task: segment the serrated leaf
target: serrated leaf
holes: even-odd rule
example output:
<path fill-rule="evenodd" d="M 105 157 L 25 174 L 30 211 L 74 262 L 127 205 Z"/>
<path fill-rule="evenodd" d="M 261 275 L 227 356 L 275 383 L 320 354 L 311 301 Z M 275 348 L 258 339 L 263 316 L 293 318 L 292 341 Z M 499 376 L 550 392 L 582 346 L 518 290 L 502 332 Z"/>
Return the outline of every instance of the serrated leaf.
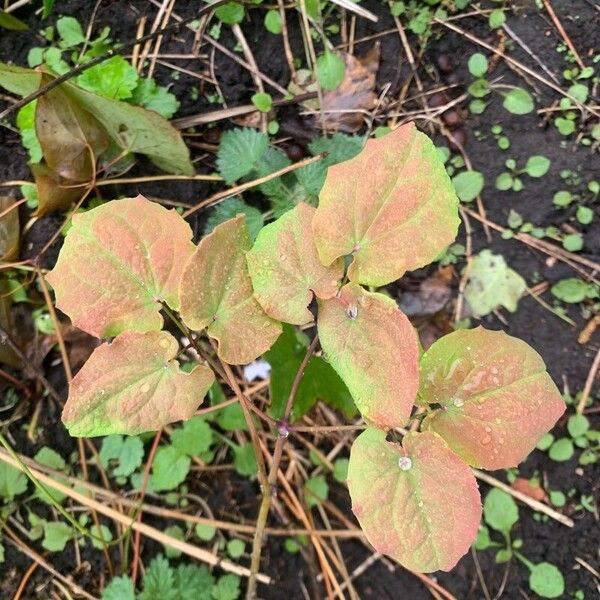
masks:
<path fill-rule="evenodd" d="M 254 241 L 264 224 L 264 220 L 261 211 L 255 207 L 247 204 L 242 200 L 236 197 L 232 197 L 216 205 L 207 218 L 204 228 L 204 234 L 208 235 L 214 230 L 216 226 L 240 214 L 246 215 L 246 222 L 251 240 Z"/>
<path fill-rule="evenodd" d="M 363 418 L 383 428 L 391 428 L 403 425 L 409 417 L 416 395 L 419 380 L 418 365 L 419 348 L 416 333 L 406 316 L 399 310 L 394 300 L 382 294 L 368 292 L 355 284 L 347 284 L 334 299 L 319 301 L 318 327 L 319 338 L 327 359 L 346 384 Z"/>
<path fill-rule="evenodd" d="M 184 265 L 194 251 L 191 228 L 178 214 L 142 197 L 115 200 L 83 213 L 75 214 L 54 270 L 46 277 L 55 290 L 57 306 L 70 317 L 74 325 L 97 337 L 111 337 L 128 330 L 139 331 L 159 330 L 163 323 L 160 301 L 166 301 L 173 309 L 179 307 L 178 288 Z"/>
<path fill-rule="evenodd" d="M 142 463 L 144 452 L 143 442 L 140 438 L 133 436 L 110 435 L 103 440 L 102 446 L 100 452 L 100 458 L 104 467 L 108 468 L 111 460 L 115 460 L 119 462 L 112 471 L 112 475 L 116 477 L 126 477 L 132 474 Z"/>
<path fill-rule="evenodd" d="M 175 447 L 171 445 L 169 446 L 161 446 L 157 451 L 152 466 L 154 490 L 159 491 L 166 491 L 174 489 L 182 483 L 186 478 L 191 465 L 191 459 L 187 456 L 183 454 Z"/>
<path fill-rule="evenodd" d="M 167 119 L 169 119 L 176 113 L 180 106 L 180 103 L 174 94 L 170 93 L 166 87 L 158 86 L 153 79 L 140 79 L 135 87 L 129 100 L 133 104 L 138 105 L 156 112 Z"/>
<path fill-rule="evenodd" d="M 430 432 L 420 433 L 411 432 L 404 436 L 402 445 L 387 442 L 385 431 L 368 428 L 354 442 L 351 449 L 348 476 L 348 485 L 352 503 L 352 509 L 369 541 L 377 551 L 389 555 L 407 568 L 418 572 L 450 571 L 476 538 L 481 516 L 481 504 L 476 480 L 468 466 L 456 456 L 438 435 Z"/>
<path fill-rule="evenodd" d="M 340 257 L 352 254 L 354 258 L 347 273 L 351 281 L 368 285 L 381 286 L 396 280 L 406 271 L 428 264 L 455 239 L 459 221 L 457 210 L 458 200 L 433 143 L 412 124 L 406 124 L 380 139 L 370 139 L 357 157 L 329 168 L 326 181 L 320 195 L 320 202 L 313 223 L 316 244 L 320 259 L 324 265 L 330 265 Z M 427 231 L 427 235 L 417 237 L 415 231 Z"/>
<path fill-rule="evenodd" d="M 302 325 L 313 321 L 313 316 L 307 308 L 314 296 L 323 299 L 332 298 L 336 293 L 343 274 L 343 261 L 339 259 L 326 268 L 320 263 L 314 243 L 311 224 L 316 210 L 305 203 L 301 203 L 261 230 L 253 246 L 246 256 L 254 290 L 254 295 L 266 313 L 272 318 L 292 324 Z"/>
<path fill-rule="evenodd" d="M 182 428 L 174 429 L 171 435 L 171 443 L 182 453 L 191 456 L 197 456 L 209 450 L 214 440 L 214 436 L 209 424 L 200 417 L 195 417 L 183 423 Z"/>
<path fill-rule="evenodd" d="M 101 598 L 101 600 L 135 600 L 135 589 L 132 580 L 127 576 L 123 575 L 112 579 L 110 583 L 104 588 Z"/>
<path fill-rule="evenodd" d="M 312 356 L 307 365 L 297 391 L 290 418 L 291 422 L 296 421 L 312 408 L 317 401 L 321 400 L 330 406 L 339 410 L 349 419 L 356 414 L 356 408 L 347 387 L 329 363 L 319 356 Z M 283 418 L 286 405 L 295 376 L 305 355 L 308 343 L 306 336 L 296 331 L 292 326 L 284 325 L 282 334 L 265 356 L 271 366 L 270 389 L 271 405 L 268 413 L 278 419 Z"/>
<path fill-rule="evenodd" d="M 515 312 L 520 298 L 527 288 L 525 280 L 515 271 L 508 266 L 503 256 L 494 254 L 490 250 L 485 249 L 472 259 L 471 267 L 467 284 L 464 291 L 464 295 L 474 315 L 479 317 L 487 315 L 499 306 L 503 306 L 511 312 Z"/>
<path fill-rule="evenodd" d="M 185 266 L 180 287 L 180 315 L 188 327 L 198 331 L 207 328 L 208 335 L 218 342 L 218 356 L 229 364 L 244 364 L 252 361 L 271 347 L 281 332 L 280 324 L 268 317 L 254 297 L 245 256 L 251 245 L 244 215 L 240 215 L 216 227 L 211 234 L 203 238 Z"/>
<path fill-rule="evenodd" d="M 109 98 L 120 100 L 130 98 L 138 83 L 138 75 L 136 69 L 126 60 L 122 56 L 116 55 L 86 70 L 77 77 L 76 81 L 79 86 L 89 91 L 103 96 Z"/>
<path fill-rule="evenodd" d="M 149 567 L 146 572 L 143 581 L 143 592 L 139 595 L 138 600 L 177 600 L 177 591 L 174 587 L 174 573 L 167 560 L 163 556 L 159 555 L 152 560 Z"/>
<path fill-rule="evenodd" d="M 231 184 L 248 174 L 255 168 L 259 160 L 268 148 L 268 137 L 264 134 L 250 128 L 243 128 L 224 132 L 221 138 L 217 158 L 217 165 L 220 173 L 227 184 Z"/>
<path fill-rule="evenodd" d="M 205 565 L 200 566 L 192 564 L 180 564 L 174 572 L 175 584 L 179 594 L 179 600 L 211 600 L 211 593 L 214 583 L 214 578 Z"/>
<path fill-rule="evenodd" d="M 240 593 L 240 577 L 233 574 L 227 574 L 220 577 L 216 584 L 212 589 L 211 593 L 214 600 L 238 600 Z"/>
<path fill-rule="evenodd" d="M 109 344 L 104 344 L 94 350 L 90 358 L 73 379 L 62 415 L 62 419 L 72 436 L 95 436 L 116 433 L 135 434 L 158 429 L 175 421 L 188 419 L 192 416 L 213 382 L 214 376 L 211 370 L 203 365 L 198 365 L 189 373 L 182 372 L 175 358 L 179 349 L 178 341 L 166 331 L 141 333 L 129 332 L 121 334 Z"/>
<path fill-rule="evenodd" d="M 419 396 L 421 403 L 440 404 L 441 408 L 434 411 L 424 419 L 422 427 L 436 432 L 442 436 L 454 451 L 471 465 L 491 469 L 514 467 L 530 453 L 545 433 L 550 430 L 565 410 L 565 405 L 558 390 L 546 370 L 542 358 L 526 343 L 501 331 L 492 331 L 479 327 L 472 330 L 459 330 L 445 336 L 433 344 L 421 359 L 421 385 Z"/>

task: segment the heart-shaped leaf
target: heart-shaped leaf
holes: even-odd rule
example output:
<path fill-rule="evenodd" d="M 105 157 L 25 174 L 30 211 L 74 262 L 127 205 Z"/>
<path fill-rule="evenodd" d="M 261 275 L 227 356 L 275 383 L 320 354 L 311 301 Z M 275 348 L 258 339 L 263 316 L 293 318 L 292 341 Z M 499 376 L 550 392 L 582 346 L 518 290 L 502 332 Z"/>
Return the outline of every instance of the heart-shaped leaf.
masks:
<path fill-rule="evenodd" d="M 57 306 L 70 317 L 74 325 L 97 337 L 112 337 L 126 330 L 139 331 L 161 330 L 163 322 L 160 312 L 160 301 L 165 301 L 174 309 L 178 309 L 178 288 L 183 266 L 194 251 L 191 228 L 178 214 L 142 197 L 112 201 L 89 211 L 74 215 L 56 266 L 46 277 L 55 290 Z"/>
<path fill-rule="evenodd" d="M 165 331 L 143 333 L 127 332 L 118 336 L 109 344 L 104 344 L 98 347 L 72 381 L 68 399 L 63 410 L 62 419 L 72 436 L 97 436 L 117 433 L 134 434 L 158 429 L 172 422 L 191 418 L 215 379 L 212 371 L 204 365 L 198 365 L 189 374 L 179 370 L 179 363 L 175 360 L 179 347 L 176 339 Z"/>
<path fill-rule="evenodd" d="M 315 248 L 311 225 L 316 209 L 304 203 L 299 203 L 294 209 L 287 212 L 274 222 L 263 228 L 259 234 L 253 247 L 246 256 L 256 298 L 268 315 L 275 319 L 293 324 L 301 325 L 313 321 L 313 316 L 307 308 L 314 294 L 321 299 L 331 298 L 336 294 L 343 272 L 343 259 L 336 260 L 330 267 L 324 267 L 320 262 Z"/>
<path fill-rule="evenodd" d="M 352 509 L 369 541 L 377 551 L 389 555 L 407 568 L 419 572 L 450 571 L 476 538 L 481 516 L 481 503 L 476 480 L 468 466 L 455 454 L 436 433 L 408 433 L 404 437 L 402 446 L 386 441 L 386 432 L 370 428 L 362 433 L 352 445 L 348 470 L 348 485 L 352 503 Z"/>
<path fill-rule="evenodd" d="M 195 330 L 207 329 L 208 335 L 218 341 L 218 355 L 224 361 L 231 364 L 245 364 L 255 359 L 271 347 L 281 332 L 281 325 L 266 315 L 254 296 L 245 255 L 252 245 L 243 214 L 216 226 L 211 234 L 203 238 L 184 268 L 180 289 L 180 315 L 188 327 Z"/>
<path fill-rule="evenodd" d="M 346 384 L 362 416 L 381 428 L 393 428 L 404 424 L 410 415 L 418 387 L 418 359 L 419 353 L 417 336 L 407 317 L 400 311 L 393 300 L 381 294 L 368 292 L 356 284 L 346 284 L 335 298 L 319 301 L 318 328 L 319 338 L 327 359 Z"/>
<path fill-rule="evenodd" d="M 351 281 L 367 285 L 380 286 L 396 280 L 408 270 L 415 269 L 431 262 L 455 238 L 459 222 L 457 209 L 458 201 L 451 182 L 432 142 L 412 124 L 406 124 L 379 139 L 370 139 L 357 157 L 329 168 L 313 223 L 316 244 L 320 258 L 324 265 L 330 265 L 340 257 L 352 254 L 354 259 L 349 268 L 348 275 Z"/>
<path fill-rule="evenodd" d="M 479 327 L 472 330 L 458 330 L 436 341 L 421 359 L 421 387 L 419 393 L 420 403 L 440 404 L 441 408 L 434 411 L 424 419 L 422 427 L 436 432 L 443 437 L 453 450 L 471 465 L 488 469 L 515 467 L 533 450 L 540 439 L 554 425 L 566 408 L 558 390 L 546 370 L 542 358 L 526 343 L 501 331 L 492 331 Z"/>

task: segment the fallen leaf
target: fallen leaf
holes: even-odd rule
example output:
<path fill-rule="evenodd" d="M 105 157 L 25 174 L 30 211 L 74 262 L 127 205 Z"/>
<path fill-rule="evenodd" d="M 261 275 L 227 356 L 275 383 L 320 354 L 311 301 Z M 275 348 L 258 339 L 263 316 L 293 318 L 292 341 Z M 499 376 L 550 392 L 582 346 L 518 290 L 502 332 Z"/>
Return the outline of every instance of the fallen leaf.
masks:
<path fill-rule="evenodd" d="M 451 268 L 446 267 L 437 271 L 431 276 L 421 282 L 418 290 L 414 292 L 410 291 L 403 292 L 400 299 L 399 304 L 400 309 L 409 317 L 432 315 L 443 309 L 451 298 L 451 291 L 449 285 L 451 278 Z"/>
<path fill-rule="evenodd" d="M 20 235 L 18 208 L 14 207 L 15 199 L 9 196 L 0 196 L 0 260 L 9 262 L 15 259 L 18 255 Z"/>
<path fill-rule="evenodd" d="M 526 495 L 535 500 L 542 502 L 546 500 L 546 494 L 543 488 L 537 483 L 524 478 L 516 478 L 511 485 L 514 490 L 518 491 Z"/>

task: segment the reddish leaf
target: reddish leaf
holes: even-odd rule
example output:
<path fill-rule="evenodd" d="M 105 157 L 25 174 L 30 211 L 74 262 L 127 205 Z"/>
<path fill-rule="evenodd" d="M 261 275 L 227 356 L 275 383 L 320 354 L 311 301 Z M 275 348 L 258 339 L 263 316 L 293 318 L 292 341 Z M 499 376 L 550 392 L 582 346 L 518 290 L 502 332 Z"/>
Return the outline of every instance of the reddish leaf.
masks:
<path fill-rule="evenodd" d="M 407 270 L 415 269 L 431 262 L 455 238 L 459 222 L 457 210 L 458 201 L 451 182 L 432 142 L 412 124 L 406 124 L 380 139 L 370 139 L 361 153 L 353 159 L 330 167 L 313 223 L 316 244 L 320 258 L 324 265 L 330 265 L 340 257 L 352 254 L 354 259 L 349 268 L 348 275 L 351 281 L 380 287 L 397 279 Z"/>
<path fill-rule="evenodd" d="M 352 509 L 369 541 L 377 551 L 389 555 L 407 568 L 418 572 L 449 571 L 466 552 L 476 537 L 481 517 L 481 503 L 476 480 L 468 466 L 435 433 L 409 433 L 403 437 L 403 445 L 386 442 L 386 432 L 375 429 L 366 429 L 354 442 L 351 450 L 348 473 L 348 485 L 352 502 Z"/>
<path fill-rule="evenodd" d="M 281 332 L 281 325 L 266 315 L 254 296 L 245 256 L 251 245 L 244 215 L 239 215 L 216 227 L 211 234 L 203 238 L 185 266 L 180 289 L 181 308 L 179 313 L 190 329 L 201 330 L 207 327 L 208 335 L 218 341 L 218 355 L 224 361 L 231 364 L 244 364 L 253 360 L 271 347 Z"/>
<path fill-rule="evenodd" d="M 479 327 L 472 330 L 462 330 L 451 333 L 434 343 L 421 359 L 421 385 L 419 396 L 421 403 L 441 403 L 441 409 L 433 411 L 423 422 L 423 428 L 435 431 L 443 437 L 453 450 L 471 465 L 488 469 L 514 467 L 532 451 L 541 437 L 554 425 L 566 408 L 558 390 L 546 370 L 542 358 L 526 343 L 503 332 L 486 330 Z"/>
<path fill-rule="evenodd" d="M 112 343 L 99 346 L 84 366 L 74 378 L 71 385 L 68 399 L 63 411 L 62 419 L 72 436 L 96 436 L 117 433 L 135 434 L 158 429 L 172 422 L 191 418 L 215 379 L 212 371 L 204 365 L 198 365 L 189 374 L 179 370 L 179 363 L 175 360 L 179 347 L 176 339 L 165 331 L 144 333 L 126 332 L 115 338 Z"/>
<path fill-rule="evenodd" d="M 343 260 L 337 260 L 329 267 L 324 267 L 320 262 L 315 249 L 311 226 L 315 209 L 305 203 L 301 203 L 261 230 L 253 247 L 246 256 L 256 298 L 268 315 L 277 320 L 299 325 L 311 322 L 314 318 L 307 308 L 314 294 L 323 299 L 332 298 L 336 293 L 343 274 Z"/>
<path fill-rule="evenodd" d="M 419 352 L 416 332 L 393 300 L 381 294 L 367 292 L 356 284 L 346 284 L 335 299 L 319 301 L 318 328 L 320 342 L 328 360 L 346 384 L 362 416 L 381 428 L 393 428 L 404 424 L 410 415 L 418 387 L 418 360 Z"/>
<path fill-rule="evenodd" d="M 70 317 L 74 325 L 97 337 L 112 337 L 126 330 L 145 331 L 161 329 L 163 321 L 160 311 L 160 301 L 165 301 L 174 309 L 178 309 L 178 288 L 183 267 L 195 249 L 191 241 L 192 233 L 187 223 L 174 211 L 139 196 L 135 198 L 112 201 L 87 212 L 74 215 L 56 266 L 46 277 L 55 290 L 57 306 Z"/>

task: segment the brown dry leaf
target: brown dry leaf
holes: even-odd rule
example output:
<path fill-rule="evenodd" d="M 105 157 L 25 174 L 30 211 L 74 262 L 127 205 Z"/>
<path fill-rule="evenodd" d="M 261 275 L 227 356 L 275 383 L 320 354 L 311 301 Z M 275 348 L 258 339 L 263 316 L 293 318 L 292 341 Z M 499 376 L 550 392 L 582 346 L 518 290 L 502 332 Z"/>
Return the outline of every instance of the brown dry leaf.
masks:
<path fill-rule="evenodd" d="M 0 196 L 0 226 L 0 260 L 9 262 L 15 259 L 18 255 L 20 235 L 18 209 L 14 207 L 15 199 L 9 196 Z"/>
<path fill-rule="evenodd" d="M 9 293 L 10 291 L 6 276 L 0 276 L 0 327 L 9 334 L 12 333 L 13 323 L 11 310 L 12 302 Z M 15 367 L 20 367 L 20 360 L 11 348 L 7 345 L 0 343 L 0 364 L 5 364 Z"/>
<path fill-rule="evenodd" d="M 98 339 L 71 325 L 62 325 L 61 329 L 64 341 L 67 345 L 67 351 L 71 368 L 75 372 L 79 370 L 88 359 L 99 343 Z"/>
<path fill-rule="evenodd" d="M 354 133 L 362 127 L 365 116 L 365 111 L 370 111 L 376 106 L 377 98 L 375 91 L 376 77 L 379 66 L 380 54 L 380 46 L 377 42 L 366 55 L 358 58 L 347 53 L 340 53 L 345 63 L 345 71 L 344 78 L 340 86 L 334 91 L 324 93 L 323 100 L 324 126 L 328 129 L 336 130 L 348 133 Z"/>
<path fill-rule="evenodd" d="M 432 315 L 443 309 L 449 301 L 451 297 L 450 282 L 452 278 L 452 269 L 447 267 L 438 270 L 433 275 L 421 282 L 419 289 L 415 292 L 409 291 L 403 293 L 399 303 L 401 309 L 408 317 Z"/>
<path fill-rule="evenodd" d="M 546 494 L 542 487 L 537 483 L 524 478 L 518 478 L 510 485 L 513 489 L 526 495 L 535 500 L 542 502 L 546 500 Z"/>

